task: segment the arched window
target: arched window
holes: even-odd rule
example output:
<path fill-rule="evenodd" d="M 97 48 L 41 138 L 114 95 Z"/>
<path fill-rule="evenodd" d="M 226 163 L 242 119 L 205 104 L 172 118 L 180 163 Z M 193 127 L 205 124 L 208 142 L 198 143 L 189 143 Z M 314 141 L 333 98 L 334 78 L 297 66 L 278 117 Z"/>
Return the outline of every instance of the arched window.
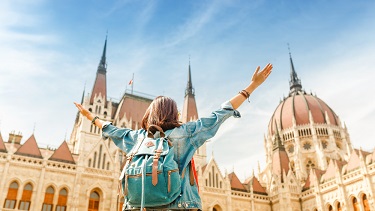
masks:
<path fill-rule="evenodd" d="M 97 152 L 94 153 L 93 165 L 92 165 L 95 169 L 96 162 Z"/>
<path fill-rule="evenodd" d="M 328 211 L 333 211 L 333 208 L 330 204 L 328 207 Z"/>
<path fill-rule="evenodd" d="M 337 211 L 342 211 L 341 203 L 339 201 L 337 204 Z"/>
<path fill-rule="evenodd" d="M 354 196 L 352 200 L 353 206 L 354 211 L 360 211 L 360 207 L 358 202 L 356 198 Z"/>
<path fill-rule="evenodd" d="M 56 211 L 66 211 L 67 203 L 67 199 L 68 193 L 66 189 L 64 188 L 62 189 L 61 189 L 59 193 L 58 200 L 56 208 Z"/>
<path fill-rule="evenodd" d="M 97 167 L 99 170 L 101 162 L 102 149 L 102 145 L 100 145 L 98 159 Z"/>
<path fill-rule="evenodd" d="M 363 203 L 364 211 L 370 211 L 370 209 L 369 202 L 368 202 L 366 194 L 365 193 L 362 197 L 362 198 Z"/>
<path fill-rule="evenodd" d="M 219 205 L 215 205 L 212 210 L 215 211 L 222 211 L 222 209 Z"/>
<path fill-rule="evenodd" d="M 88 167 L 91 167 L 91 159 L 89 159 L 88 162 Z"/>
<path fill-rule="evenodd" d="M 27 183 L 29 184 L 26 184 L 23 190 L 22 195 L 19 206 L 19 210 L 29 210 L 30 208 L 32 192 L 33 186 L 32 187 L 31 183 Z"/>
<path fill-rule="evenodd" d="M 55 190 L 54 189 L 52 186 L 49 186 L 46 190 L 44 198 L 43 206 L 42 207 L 42 211 L 52 211 L 53 209 L 53 202 Z"/>
<path fill-rule="evenodd" d="M 103 155 L 102 169 L 105 169 L 106 158 L 106 154 Z"/>
<path fill-rule="evenodd" d="M 107 170 L 110 170 L 110 164 L 111 163 L 107 162 Z"/>
<path fill-rule="evenodd" d="M 16 201 L 17 195 L 17 194 L 19 186 L 17 182 L 12 182 L 9 187 L 7 196 L 5 200 L 4 207 L 5 208 L 7 208 L 14 209 L 16 205 L 17 199 Z"/>
<path fill-rule="evenodd" d="M 99 209 L 99 205 L 100 197 L 97 191 L 92 191 L 94 192 L 91 192 L 89 200 L 89 204 L 88 211 L 98 211 Z"/>

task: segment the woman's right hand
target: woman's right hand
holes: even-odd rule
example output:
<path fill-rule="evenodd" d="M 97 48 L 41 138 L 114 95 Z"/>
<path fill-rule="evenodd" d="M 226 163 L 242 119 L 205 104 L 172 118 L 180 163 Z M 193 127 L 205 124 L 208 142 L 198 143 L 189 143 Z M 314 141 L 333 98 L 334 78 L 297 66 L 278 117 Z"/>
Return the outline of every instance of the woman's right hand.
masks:
<path fill-rule="evenodd" d="M 83 107 L 81 104 L 74 102 L 74 103 L 82 115 L 84 116 L 91 121 L 92 120 L 92 116 L 90 111 Z M 90 118 L 91 116 L 91 120 Z"/>

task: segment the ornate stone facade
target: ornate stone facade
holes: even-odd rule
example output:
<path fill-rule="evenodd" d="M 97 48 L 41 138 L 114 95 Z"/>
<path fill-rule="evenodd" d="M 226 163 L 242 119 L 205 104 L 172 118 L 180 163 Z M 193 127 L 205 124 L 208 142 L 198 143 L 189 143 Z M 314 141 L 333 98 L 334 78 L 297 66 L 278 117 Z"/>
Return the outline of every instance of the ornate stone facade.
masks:
<path fill-rule="evenodd" d="M 352 147 L 348 131 L 333 110 L 320 99 L 304 91 L 295 71 L 292 59 L 290 56 L 291 67 L 290 94 L 277 107 L 271 118 L 265 141 L 266 167 L 257 176 L 253 175 L 241 182 L 235 173 L 221 172 L 213 157 L 207 162 L 206 145 L 201 146 L 194 156 L 200 192 L 203 204 L 203 211 L 285 211 L 358 210 L 362 211 L 375 210 L 374 197 L 375 185 L 375 152 L 366 152 Z M 57 211 L 70 210 L 74 211 L 89 210 L 98 210 L 105 211 L 121 209 L 122 199 L 118 193 L 118 178 L 125 155 L 109 140 L 103 140 L 99 129 L 77 113 L 72 133 L 69 141 L 65 141 L 56 149 L 38 147 L 34 133 L 21 145 L 22 135 L 11 132 L 8 141 L 4 141 L 0 133 L 0 210 L 46 210 Z M 125 93 L 119 103 L 107 99 L 106 82 L 106 40 L 103 53 L 96 75 L 96 79 L 91 94 L 82 93 L 82 104 L 102 119 L 109 121 L 118 126 L 139 129 L 142 116 L 152 99 L 139 94 Z M 198 114 L 191 77 L 191 69 L 189 64 L 188 84 L 185 93 L 182 121 L 192 121 L 198 118 Z"/>

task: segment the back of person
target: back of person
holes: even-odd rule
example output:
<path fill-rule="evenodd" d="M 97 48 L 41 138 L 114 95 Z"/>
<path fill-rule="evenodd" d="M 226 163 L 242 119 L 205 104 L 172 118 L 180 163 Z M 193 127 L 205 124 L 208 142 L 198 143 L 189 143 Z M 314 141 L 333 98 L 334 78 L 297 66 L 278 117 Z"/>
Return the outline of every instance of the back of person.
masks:
<path fill-rule="evenodd" d="M 239 113 L 236 109 L 244 102 L 257 87 L 263 83 L 272 71 L 272 65 L 268 63 L 262 71 L 258 65 L 253 75 L 249 85 L 228 101 L 222 104 L 221 108 L 211 113 L 211 115 L 205 118 L 200 118 L 196 121 L 183 124 L 178 123 L 178 112 L 176 103 L 171 98 L 160 96 L 156 98 L 150 105 L 142 119 L 142 130 L 132 130 L 128 128 L 120 128 L 113 126 L 110 122 L 105 122 L 94 116 L 86 109 L 82 105 L 75 103 L 80 112 L 84 116 L 103 131 L 102 135 L 106 138 L 110 138 L 117 146 L 127 154 L 131 154 L 138 140 L 142 140 L 148 135 L 147 131 L 151 125 L 156 125 L 162 128 L 165 133 L 165 137 L 170 140 L 173 146 L 173 157 L 178 169 L 178 175 L 181 186 L 178 190 L 179 194 L 174 193 L 171 201 L 165 200 L 165 205 L 149 207 L 145 210 L 198 210 L 202 209 L 202 205 L 197 186 L 195 182 L 191 180 L 192 171 L 190 162 L 196 150 L 207 140 L 213 137 L 223 122 L 231 116 L 240 117 Z M 144 187 L 154 184 L 151 177 L 150 181 L 144 180 L 148 173 L 144 174 L 148 167 L 146 166 L 155 166 L 152 161 L 148 164 L 143 160 L 143 168 L 135 169 L 123 173 L 129 177 L 131 172 L 138 172 L 142 169 L 143 181 L 142 189 L 144 194 L 139 201 L 145 201 L 145 197 L 152 197 L 152 193 L 146 192 Z M 129 198 L 125 195 L 125 202 L 122 210 L 139 210 L 144 206 L 138 204 L 132 205 Z M 133 188 L 128 190 L 132 192 L 137 192 L 139 188 Z M 146 146 L 145 150 L 150 154 L 154 154 L 149 152 Z M 123 184 L 123 192 L 126 188 Z M 160 141 L 153 144 L 158 145 Z M 169 156 L 169 153 L 164 154 Z M 177 196 L 174 200 L 175 195 Z"/>

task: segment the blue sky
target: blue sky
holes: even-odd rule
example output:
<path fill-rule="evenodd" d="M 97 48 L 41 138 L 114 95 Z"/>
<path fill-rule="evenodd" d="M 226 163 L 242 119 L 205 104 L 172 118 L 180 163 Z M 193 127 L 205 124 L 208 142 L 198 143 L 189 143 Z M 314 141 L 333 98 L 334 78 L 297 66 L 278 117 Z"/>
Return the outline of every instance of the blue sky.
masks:
<path fill-rule="evenodd" d="M 134 73 L 134 90 L 155 96 L 166 95 L 175 99 L 181 110 L 186 85 L 189 60 L 191 64 L 193 85 L 195 89 L 199 115 L 204 116 L 247 85 L 256 66 L 263 66 L 270 61 L 275 68 L 268 81 L 251 95 L 251 103 L 246 103 L 239 109 L 243 117 L 239 119 L 229 119 L 208 145 L 209 156 L 213 155 L 223 171 L 235 171 L 241 179 L 251 175 L 253 168 L 257 174 L 257 163 L 259 159 L 261 167 L 265 167 L 265 153 L 263 147 L 263 138 L 266 133 L 269 119 L 282 98 L 289 93 L 289 55 L 287 43 L 289 43 L 296 70 L 305 91 L 314 93 L 328 104 L 339 116 L 342 122 L 347 125 L 353 145 L 371 151 L 374 147 L 375 102 L 372 95 L 375 91 L 375 5 L 374 1 L 325 0 L 305 1 L 270 1 L 225 0 L 209 1 L 203 0 L 181 1 L 172 0 L 128 1 L 88 1 L 4 0 L 0 4 L 0 132 L 6 142 L 10 131 L 22 132 L 24 141 L 34 133 L 40 147 L 48 145 L 58 147 L 65 138 L 69 139 L 76 113 L 73 101 L 80 101 L 83 90 L 91 91 L 108 30 L 107 61 L 108 65 L 107 80 L 108 96 L 115 100 L 121 97 Z"/>

